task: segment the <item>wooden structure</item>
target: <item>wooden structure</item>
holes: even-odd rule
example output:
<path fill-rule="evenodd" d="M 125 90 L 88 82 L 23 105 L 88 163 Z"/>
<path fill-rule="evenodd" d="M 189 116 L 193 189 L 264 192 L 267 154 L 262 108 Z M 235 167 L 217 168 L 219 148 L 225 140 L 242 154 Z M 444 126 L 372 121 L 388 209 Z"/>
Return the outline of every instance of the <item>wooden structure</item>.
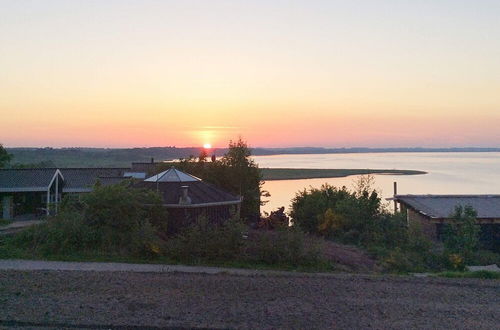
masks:
<path fill-rule="evenodd" d="M 477 213 L 477 222 L 481 227 L 481 240 L 486 241 L 491 241 L 494 245 L 494 249 L 498 249 L 500 244 L 500 195 L 396 195 L 392 198 L 399 206 L 400 211 L 406 214 L 408 223 L 414 222 L 419 223 L 422 229 L 427 236 L 438 241 L 441 237 L 443 232 L 443 225 L 453 221 L 452 216 L 457 206 L 471 206 Z"/>

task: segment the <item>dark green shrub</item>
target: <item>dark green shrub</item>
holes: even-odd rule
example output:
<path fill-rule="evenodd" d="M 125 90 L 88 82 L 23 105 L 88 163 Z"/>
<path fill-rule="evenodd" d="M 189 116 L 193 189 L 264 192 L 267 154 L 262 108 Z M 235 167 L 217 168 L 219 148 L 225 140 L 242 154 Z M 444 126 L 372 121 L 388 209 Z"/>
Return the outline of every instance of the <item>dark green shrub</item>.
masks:
<path fill-rule="evenodd" d="M 477 212 L 470 206 L 457 206 L 453 214 L 453 223 L 445 225 L 444 232 L 444 244 L 448 253 L 453 253 L 461 255 L 465 260 L 465 262 L 471 262 L 473 254 L 478 249 L 480 226 L 476 224 L 476 220 Z"/>
<path fill-rule="evenodd" d="M 101 235 L 96 229 L 88 225 L 80 214 L 73 212 L 71 213 L 65 213 L 63 217 L 57 217 L 48 219 L 46 223 L 40 224 L 21 232 L 14 237 L 12 243 L 16 246 L 41 254 L 43 256 L 83 253 L 87 251 L 96 249 L 100 245 Z"/>
<path fill-rule="evenodd" d="M 321 253 L 321 248 L 317 241 L 313 242 L 307 239 L 306 235 L 302 232 L 292 228 L 274 231 L 264 231 L 256 233 L 246 242 L 246 258 L 254 262 L 272 265 L 285 265 L 294 267 L 303 266 L 312 266 L 322 262 Z"/>
<path fill-rule="evenodd" d="M 380 199 L 376 191 L 363 190 L 360 192 L 350 192 L 346 187 L 338 188 L 325 184 L 320 189 L 312 188 L 299 192 L 292 201 L 292 208 L 291 215 L 293 224 L 297 226 L 307 233 L 314 233 L 333 234 L 338 238 L 342 236 L 342 232 L 351 232 L 349 239 L 354 243 L 359 242 L 359 236 L 354 236 L 354 233 L 362 234 L 378 214 L 380 214 Z M 325 221 L 329 221 L 332 216 L 338 221 L 333 221 L 335 228 L 331 231 L 325 228 Z M 341 226 L 338 225 L 340 220 Z"/>
<path fill-rule="evenodd" d="M 162 200 L 158 193 L 147 189 L 139 189 L 131 188 L 127 182 L 121 184 L 106 186 L 102 186 L 96 185 L 91 193 L 86 194 L 82 198 L 82 208 L 85 221 L 90 225 L 101 228 L 112 228 L 114 232 L 125 233 L 131 232 L 141 226 L 144 222 L 148 222 L 154 226 L 160 231 L 166 231 L 167 221 L 166 212 L 162 205 Z"/>
<path fill-rule="evenodd" d="M 162 243 L 157 234 L 165 232 L 167 220 L 159 196 L 153 192 L 129 188 L 126 184 L 103 187 L 96 186 L 94 191 L 83 196 L 81 203 L 67 198 L 61 204 L 60 211 L 57 216 L 48 219 L 47 222 L 33 227 L 16 235 L 12 241 L 14 245 L 34 252 L 44 256 L 57 255 L 91 254 L 148 257 L 156 255 L 160 253 Z"/>
<path fill-rule="evenodd" d="M 492 251 L 486 250 L 481 250 L 474 252 L 469 263 L 471 265 L 488 265 L 495 264 L 499 266 L 500 268 L 500 253 L 496 253 Z"/>
<path fill-rule="evenodd" d="M 200 217 L 194 225 L 185 229 L 175 237 L 167 240 L 165 247 L 165 253 L 174 260 L 191 263 L 203 261 L 214 262 L 233 260 L 240 256 L 243 243 L 243 234 L 244 227 L 238 220 L 234 219 L 227 221 L 220 225 L 212 224 L 207 221 L 206 217 Z"/>

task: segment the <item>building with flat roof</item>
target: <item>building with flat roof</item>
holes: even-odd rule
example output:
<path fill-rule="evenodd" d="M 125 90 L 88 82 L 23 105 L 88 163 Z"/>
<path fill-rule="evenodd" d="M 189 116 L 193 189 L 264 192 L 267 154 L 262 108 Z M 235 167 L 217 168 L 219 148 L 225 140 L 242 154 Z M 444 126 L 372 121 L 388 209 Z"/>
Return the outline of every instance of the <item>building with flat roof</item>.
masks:
<path fill-rule="evenodd" d="M 430 238 L 439 240 L 443 233 L 444 225 L 453 221 L 453 214 L 457 206 L 470 206 L 476 211 L 477 215 L 476 221 L 481 226 L 481 240 L 484 242 L 491 242 L 493 249 L 500 250 L 500 195 L 396 195 L 390 200 L 394 200 L 399 206 L 399 210 L 406 214 L 408 223 L 414 222 L 419 223 L 422 229 Z"/>

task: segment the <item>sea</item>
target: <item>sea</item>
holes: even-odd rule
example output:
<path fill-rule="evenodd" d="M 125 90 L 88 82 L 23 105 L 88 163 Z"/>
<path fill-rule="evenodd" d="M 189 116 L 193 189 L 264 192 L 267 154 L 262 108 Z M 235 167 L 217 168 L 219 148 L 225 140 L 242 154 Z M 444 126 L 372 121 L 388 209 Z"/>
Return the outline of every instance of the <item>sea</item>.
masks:
<path fill-rule="evenodd" d="M 420 170 L 428 173 L 420 175 L 374 175 L 375 181 L 374 187 L 381 193 L 384 199 L 393 196 L 393 183 L 397 181 L 398 194 L 500 194 L 500 152 L 423 152 L 421 153 L 358 153 L 336 154 L 307 154 L 260 156 L 254 156 L 254 160 L 262 168 L 306 168 L 329 169 L 381 169 Z M 345 186 L 352 189 L 359 176 L 347 176 L 349 177 L 291 180 L 266 181 L 263 188 L 271 194 L 261 211 L 269 212 L 283 206 L 288 211 L 292 200 L 297 192 L 313 187 L 318 188 L 325 183 L 340 187 Z"/>

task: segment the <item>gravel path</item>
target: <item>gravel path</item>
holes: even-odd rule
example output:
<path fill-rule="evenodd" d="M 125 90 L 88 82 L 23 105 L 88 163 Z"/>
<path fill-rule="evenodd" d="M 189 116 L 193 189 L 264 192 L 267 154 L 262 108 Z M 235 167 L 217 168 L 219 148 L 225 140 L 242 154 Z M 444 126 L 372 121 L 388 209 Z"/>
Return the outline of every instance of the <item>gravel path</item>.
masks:
<path fill-rule="evenodd" d="M 110 328 L 114 326 L 165 327 L 189 328 L 194 327 L 217 328 L 281 328 L 285 329 L 356 328 L 423 328 L 494 329 L 500 326 L 500 282 L 493 280 L 463 279 L 447 279 L 356 275 L 340 274 L 328 277 L 316 276 L 242 276 L 222 274 L 213 275 L 201 274 L 73 271 L 27 271 L 1 270 L 0 275 L 0 327 L 19 326 L 30 328 L 41 326 L 56 328 L 73 327 Z"/>

